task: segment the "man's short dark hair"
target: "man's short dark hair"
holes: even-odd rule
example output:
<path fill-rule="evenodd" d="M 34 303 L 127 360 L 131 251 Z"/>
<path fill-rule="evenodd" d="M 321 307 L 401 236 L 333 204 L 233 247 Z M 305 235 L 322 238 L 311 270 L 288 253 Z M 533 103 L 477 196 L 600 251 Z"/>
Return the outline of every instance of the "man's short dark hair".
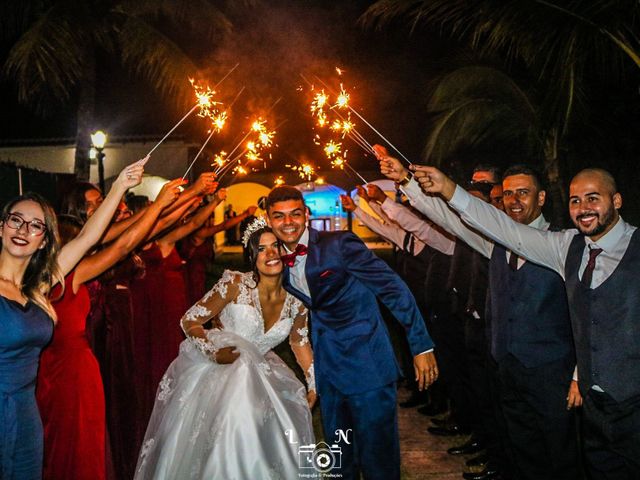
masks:
<path fill-rule="evenodd" d="M 265 210 L 268 211 L 275 203 L 284 201 L 293 200 L 300 200 L 304 203 L 302 192 L 294 187 L 287 185 L 282 185 L 276 187 L 272 189 L 266 198 L 265 206 Z"/>
<path fill-rule="evenodd" d="M 516 164 L 506 169 L 504 173 L 502 178 L 503 180 L 509 176 L 520 175 L 524 175 L 531 176 L 537 189 L 540 191 L 545 190 L 545 183 L 543 178 L 540 172 L 536 169 L 530 165 L 524 164 Z"/>
<path fill-rule="evenodd" d="M 497 183 L 501 177 L 501 169 L 497 166 L 492 164 L 484 163 L 480 163 L 473 168 L 473 173 L 480 172 L 487 172 L 491 173 Z"/>

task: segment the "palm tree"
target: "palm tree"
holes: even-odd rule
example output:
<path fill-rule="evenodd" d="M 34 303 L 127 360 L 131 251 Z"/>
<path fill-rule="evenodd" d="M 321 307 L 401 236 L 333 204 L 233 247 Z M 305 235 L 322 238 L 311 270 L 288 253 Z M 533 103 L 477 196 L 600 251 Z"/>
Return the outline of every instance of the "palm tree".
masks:
<path fill-rule="evenodd" d="M 161 25 L 179 26 L 197 36 L 199 42 L 210 41 L 213 45 L 220 34 L 229 30 L 230 23 L 220 9 L 207 0 L 87 0 L 81 1 L 53 0 L 4 0 L 0 13 L 0 29 L 8 39 L 16 39 L 3 66 L 2 74 L 16 82 L 19 101 L 33 106 L 38 110 L 52 101 L 67 102 L 73 98 L 77 99 L 77 120 L 75 172 L 79 179 L 89 179 L 89 135 L 93 121 L 96 87 L 96 55 L 105 53 L 115 58 L 130 72 L 143 78 L 167 98 L 174 98 L 179 104 L 187 101 L 186 76 L 194 76 L 199 70 L 182 48 L 160 29 Z"/>
<path fill-rule="evenodd" d="M 535 81 L 534 89 L 537 99 L 535 113 L 538 144 L 543 146 L 546 171 L 550 184 L 556 187 L 561 183 L 559 159 L 559 151 L 566 148 L 565 140 L 575 118 L 575 105 L 581 100 L 586 103 L 585 79 L 592 75 L 621 76 L 630 65 L 640 66 L 640 40 L 636 34 L 640 17 L 640 3 L 635 0 L 571 0 L 559 5 L 546 0 L 517 1 L 513 0 L 480 0 L 473 2 L 466 0 L 380 0 L 370 7 L 361 20 L 367 26 L 380 26 L 397 19 L 408 19 L 413 29 L 420 25 L 437 27 L 457 40 L 467 42 L 481 55 L 501 55 L 509 66 L 517 62 L 523 63 Z M 474 79 L 465 77 L 466 84 Z M 439 137 L 432 134 L 431 142 Z"/>
<path fill-rule="evenodd" d="M 497 68 L 481 65 L 472 65 L 457 68 L 438 79 L 426 107 L 431 119 L 424 157 L 430 165 L 442 166 L 466 151 L 491 152 L 491 162 L 498 164 L 513 163 L 514 157 L 519 162 L 548 166 L 550 159 L 557 158 L 557 153 L 548 151 L 549 143 L 554 140 L 547 137 L 544 113 L 527 88 L 519 84 L 510 76 Z M 549 185 L 550 194 L 556 205 L 561 206 L 564 201 L 564 191 L 557 180 Z M 554 224 L 562 224 L 564 208 L 554 208 Z"/>

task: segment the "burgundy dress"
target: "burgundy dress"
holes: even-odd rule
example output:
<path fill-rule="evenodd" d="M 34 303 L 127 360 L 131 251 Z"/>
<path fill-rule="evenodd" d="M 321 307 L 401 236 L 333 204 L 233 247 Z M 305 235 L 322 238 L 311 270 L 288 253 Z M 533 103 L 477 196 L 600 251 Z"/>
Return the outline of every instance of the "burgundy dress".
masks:
<path fill-rule="evenodd" d="M 106 332 L 104 357 L 101 366 L 101 370 L 105 388 L 107 429 L 114 471 L 112 476 L 117 479 L 128 479 L 133 477 L 137 460 L 139 441 L 137 434 L 137 420 L 139 405 L 135 382 L 135 373 L 137 366 L 134 357 L 134 341 L 133 306 L 130 285 L 133 279 L 144 275 L 144 268 L 142 262 L 137 255 L 130 255 L 100 277 L 103 292 Z"/>
<path fill-rule="evenodd" d="M 206 272 L 208 265 L 212 263 L 215 257 L 213 238 L 208 236 L 203 243 L 198 246 L 194 246 L 188 237 L 180 245 L 180 254 L 186 262 L 185 269 L 185 278 L 187 287 L 188 305 L 194 305 L 203 297 L 206 292 Z"/>
<path fill-rule="evenodd" d="M 143 439 L 147 423 L 152 412 L 156 393 L 161 378 L 172 361 L 177 357 L 179 345 L 184 338 L 180 325 L 180 320 L 188 308 L 184 269 L 184 262 L 174 247 L 167 257 L 163 258 L 159 247 L 154 243 L 151 248 L 141 251 L 140 256 L 145 264 L 146 273 L 144 277 L 131 282 L 134 316 L 135 379 L 140 401 L 140 411 L 138 417 L 138 429 L 142 429 L 139 437 Z"/>
<path fill-rule="evenodd" d="M 73 294 L 72 285 L 74 272 L 66 276 L 64 297 L 53 303 L 58 319 L 52 342 L 42 353 L 36 393 L 44 428 L 44 479 L 100 480 L 105 478 L 105 408 L 103 386 L 98 363 L 89 345 L 85 329 L 90 307 L 89 293 L 85 285 L 81 285 L 77 293 Z M 59 286 L 53 290 L 53 299 L 60 290 Z"/>

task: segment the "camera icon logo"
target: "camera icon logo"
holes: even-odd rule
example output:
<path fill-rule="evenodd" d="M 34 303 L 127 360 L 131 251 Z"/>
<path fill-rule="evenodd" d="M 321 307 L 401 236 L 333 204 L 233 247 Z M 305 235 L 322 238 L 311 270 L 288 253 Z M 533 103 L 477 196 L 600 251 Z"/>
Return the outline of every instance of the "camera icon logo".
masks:
<path fill-rule="evenodd" d="M 299 456 L 299 468 L 313 469 L 320 473 L 327 473 L 336 468 L 341 468 L 341 459 L 342 453 L 341 448 L 337 445 L 329 445 L 323 442 L 316 444 L 301 445 L 298 450 Z"/>

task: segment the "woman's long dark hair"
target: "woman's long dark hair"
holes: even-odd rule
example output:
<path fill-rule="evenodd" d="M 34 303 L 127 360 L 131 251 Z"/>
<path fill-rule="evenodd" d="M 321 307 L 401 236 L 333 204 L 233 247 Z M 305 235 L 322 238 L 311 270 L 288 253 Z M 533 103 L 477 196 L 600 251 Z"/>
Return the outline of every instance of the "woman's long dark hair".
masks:
<path fill-rule="evenodd" d="M 64 195 L 61 206 L 60 213 L 76 217 L 82 221 L 83 223 L 87 221 L 87 213 L 85 193 L 91 190 L 95 190 L 103 194 L 96 185 L 88 182 L 78 182 L 73 185 L 71 190 Z"/>
<path fill-rule="evenodd" d="M 58 256 L 60 245 L 56 215 L 50 204 L 41 196 L 32 192 L 28 192 L 9 201 L 3 208 L 1 218 L 3 223 L 16 204 L 25 201 L 31 201 L 36 203 L 43 209 L 46 228 L 44 235 L 44 247 L 36 251 L 31 257 L 23 277 L 21 290 L 24 296 L 38 305 L 55 321 L 56 314 L 48 297 L 53 282 L 60 282 L 64 289 L 64 278 L 58 267 Z M 0 243 L 0 252 L 2 245 Z"/>

